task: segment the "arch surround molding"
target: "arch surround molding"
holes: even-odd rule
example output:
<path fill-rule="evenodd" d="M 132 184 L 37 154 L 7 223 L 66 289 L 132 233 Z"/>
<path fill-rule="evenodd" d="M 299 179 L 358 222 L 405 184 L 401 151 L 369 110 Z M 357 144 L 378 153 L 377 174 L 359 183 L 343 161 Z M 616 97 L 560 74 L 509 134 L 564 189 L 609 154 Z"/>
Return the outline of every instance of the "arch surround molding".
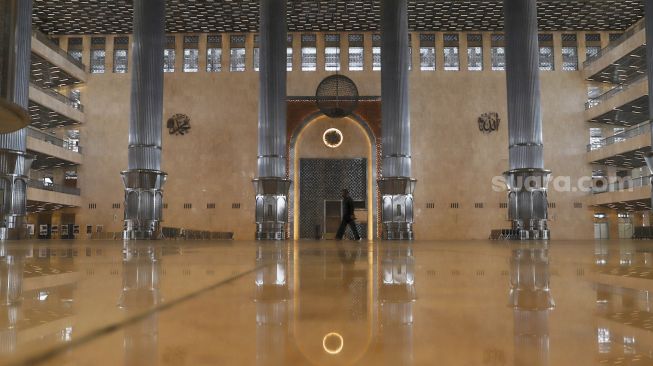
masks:
<path fill-rule="evenodd" d="M 372 197 L 368 193 L 368 211 L 372 213 L 373 219 L 367 223 L 373 223 L 372 233 L 374 238 L 380 237 L 379 233 L 381 216 L 379 211 L 380 203 L 380 197 L 376 181 L 381 175 L 381 149 L 382 145 L 381 122 L 381 98 L 374 96 L 360 98 L 358 106 L 352 115 L 345 118 L 356 123 L 366 134 L 372 147 L 371 158 L 367 165 L 371 164 L 371 184 L 368 190 Z M 294 217 L 298 211 L 298 186 L 299 182 L 295 181 L 296 173 L 296 147 L 298 139 L 303 131 L 308 125 L 324 116 L 317 107 L 314 97 L 287 97 L 287 130 L 286 134 L 288 150 L 286 156 L 286 178 L 293 180 L 293 186 L 290 192 L 288 212 L 290 225 L 289 230 L 291 239 L 298 239 L 297 221 Z"/>

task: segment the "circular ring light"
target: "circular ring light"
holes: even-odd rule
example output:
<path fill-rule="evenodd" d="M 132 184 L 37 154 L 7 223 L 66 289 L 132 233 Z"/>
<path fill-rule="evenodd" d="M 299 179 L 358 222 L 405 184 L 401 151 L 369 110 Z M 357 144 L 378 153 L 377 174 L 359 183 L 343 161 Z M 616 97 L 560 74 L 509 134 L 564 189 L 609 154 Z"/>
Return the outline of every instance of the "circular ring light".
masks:
<path fill-rule="evenodd" d="M 338 354 L 342 351 L 344 344 L 344 340 L 340 333 L 332 332 L 325 335 L 323 339 L 323 347 L 325 351 L 329 354 L 334 355 Z"/>
<path fill-rule="evenodd" d="M 336 148 L 340 146 L 342 144 L 343 140 L 343 136 L 341 131 L 335 128 L 329 128 L 324 132 L 323 137 L 323 141 L 325 145 L 331 148 Z"/>

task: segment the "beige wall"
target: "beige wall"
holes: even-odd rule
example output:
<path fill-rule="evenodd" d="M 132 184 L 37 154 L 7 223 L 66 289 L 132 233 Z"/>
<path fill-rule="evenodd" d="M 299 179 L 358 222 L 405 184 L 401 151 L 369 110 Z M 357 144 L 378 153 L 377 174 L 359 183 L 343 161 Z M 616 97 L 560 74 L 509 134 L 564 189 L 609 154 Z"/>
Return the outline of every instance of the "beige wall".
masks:
<path fill-rule="evenodd" d="M 491 229 L 509 226 L 505 219 L 507 210 L 499 207 L 506 197 L 505 192 L 492 192 L 492 178 L 508 169 L 505 73 L 489 70 L 489 33 L 485 33 L 485 72 L 443 71 L 441 42 L 437 48 L 438 57 L 437 72 L 419 72 L 418 34 L 413 35 L 413 70 L 410 75 L 413 175 L 418 181 L 416 195 L 415 228 L 417 239 L 486 239 Z M 235 232 L 236 239 L 252 239 L 254 232 L 254 200 L 251 179 L 255 176 L 258 108 L 258 73 L 252 72 L 251 47 L 247 55 L 247 72 L 205 73 L 201 62 L 200 73 L 181 73 L 181 53 L 178 46 L 177 72 L 165 75 L 164 120 L 176 113 L 186 113 L 191 119 L 192 130 L 186 136 L 170 136 L 164 127 L 163 168 L 170 176 L 165 191 L 164 225 L 197 229 Z M 81 144 L 84 148 L 84 163 L 78 170 L 83 203 L 77 214 L 77 224 L 103 224 L 106 231 L 119 231 L 122 227 L 122 209 L 111 209 L 113 203 L 123 203 L 123 189 L 119 173 L 127 167 L 127 143 L 129 110 L 130 74 L 90 74 L 82 96 L 88 121 L 81 129 Z M 588 134 L 583 118 L 586 87 L 580 72 L 542 72 L 542 94 L 545 150 L 545 166 L 558 175 L 570 175 L 573 181 L 592 172 L 585 159 Z M 560 193 L 550 192 L 550 201 L 557 205 L 550 210 L 552 235 L 558 239 L 592 238 L 592 213 L 586 207 L 575 209 L 573 203 L 580 202 L 584 192 Z M 294 71 L 289 74 L 288 95 L 293 96 L 313 95 L 320 80 L 332 72 L 299 72 L 299 34 L 295 34 Z M 366 72 L 347 72 L 345 61 L 342 73 L 356 81 L 361 95 L 380 95 L 380 73 L 371 71 L 371 52 L 368 48 L 366 55 Z M 477 119 L 483 112 L 498 112 L 502 120 L 498 133 L 484 134 L 478 130 Z M 556 69 L 561 70 L 560 34 L 556 34 Z M 223 64 L 228 66 L 228 44 L 226 36 L 223 43 Z M 324 55 L 318 50 L 318 69 L 323 69 Z M 346 62 L 346 37 L 342 36 L 343 58 Z M 366 34 L 366 46 L 371 46 L 371 34 Z M 206 209 L 206 203 L 216 203 L 216 209 Z M 435 202 L 435 209 L 425 209 L 428 202 Z M 193 209 L 183 209 L 183 203 L 192 203 Z M 88 203 L 97 203 L 97 209 L 89 210 Z M 241 203 L 241 209 L 232 209 L 232 203 Z M 458 209 L 448 208 L 455 202 L 460 204 Z M 483 203 L 485 208 L 474 208 L 476 203 Z"/>

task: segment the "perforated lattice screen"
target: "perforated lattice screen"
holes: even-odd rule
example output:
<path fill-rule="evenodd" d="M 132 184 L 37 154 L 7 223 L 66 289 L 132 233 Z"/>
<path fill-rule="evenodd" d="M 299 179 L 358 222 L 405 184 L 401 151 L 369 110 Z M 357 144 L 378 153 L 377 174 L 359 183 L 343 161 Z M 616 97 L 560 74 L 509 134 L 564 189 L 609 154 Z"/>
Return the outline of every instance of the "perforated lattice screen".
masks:
<path fill-rule="evenodd" d="M 299 222 L 300 238 L 314 238 L 316 225 L 324 226 L 324 200 L 341 200 L 341 190 L 346 187 L 354 201 L 366 201 L 367 159 L 300 159 L 300 192 L 299 203 L 300 207 Z M 359 234 L 365 239 L 367 231 L 366 227 L 358 226 Z M 348 228 L 346 235 L 350 234 Z"/>
<path fill-rule="evenodd" d="M 59 34 L 118 34 L 131 33 L 132 7 L 131 0 L 91 0 L 81 1 L 59 0 L 34 0 L 34 23 L 46 33 Z M 643 16 L 643 0 L 539 0 L 538 5 L 540 30 L 623 30 Z M 208 0 L 202 1 L 168 0 L 166 24 L 167 32 L 253 32 L 258 30 L 259 0 Z M 417 31 L 441 31 L 498 30 L 502 28 L 503 18 L 502 0 L 408 0 L 409 29 Z M 289 31 L 379 31 L 380 6 L 378 0 L 289 0 L 287 13 Z"/>

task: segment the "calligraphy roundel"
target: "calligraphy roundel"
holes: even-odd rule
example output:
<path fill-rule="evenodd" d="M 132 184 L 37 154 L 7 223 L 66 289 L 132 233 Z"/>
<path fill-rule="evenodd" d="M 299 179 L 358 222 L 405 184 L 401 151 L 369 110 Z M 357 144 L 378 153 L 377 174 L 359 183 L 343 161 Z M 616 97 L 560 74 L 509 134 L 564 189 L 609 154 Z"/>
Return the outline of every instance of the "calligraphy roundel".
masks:
<path fill-rule="evenodd" d="M 176 114 L 169 118 L 167 122 L 167 127 L 169 131 L 169 134 L 174 135 L 183 135 L 187 134 L 190 130 L 191 126 L 190 125 L 190 119 L 187 115 L 183 114 Z"/>
<path fill-rule="evenodd" d="M 478 119 L 479 130 L 484 133 L 490 133 L 498 130 L 500 123 L 500 118 L 497 112 L 490 112 L 482 114 Z"/>

